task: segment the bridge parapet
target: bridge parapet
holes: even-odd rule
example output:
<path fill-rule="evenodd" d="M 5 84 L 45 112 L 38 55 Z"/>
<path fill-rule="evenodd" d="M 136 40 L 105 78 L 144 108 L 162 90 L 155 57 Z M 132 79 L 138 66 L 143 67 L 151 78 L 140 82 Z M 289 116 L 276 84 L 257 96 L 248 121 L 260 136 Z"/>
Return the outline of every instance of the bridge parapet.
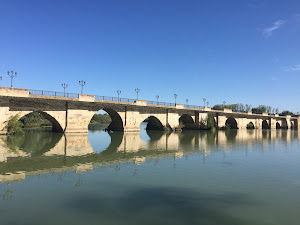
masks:
<path fill-rule="evenodd" d="M 248 111 L 247 113 L 248 115 L 252 115 L 253 114 L 252 111 Z"/>
<path fill-rule="evenodd" d="M 225 109 L 223 111 L 226 113 L 232 113 L 232 109 L 223 108 Z"/>
<path fill-rule="evenodd" d="M 176 109 L 183 109 L 184 108 L 184 104 L 177 104 L 175 105 Z"/>
<path fill-rule="evenodd" d="M 147 101 L 145 100 L 141 100 L 137 99 L 135 102 L 136 105 L 143 106 L 147 106 Z"/>
<path fill-rule="evenodd" d="M 79 101 L 94 102 L 95 100 L 95 96 L 94 95 L 80 94 L 79 95 Z"/>
<path fill-rule="evenodd" d="M 204 107 L 204 110 L 207 111 L 211 111 L 211 107 Z"/>
<path fill-rule="evenodd" d="M 262 113 L 263 116 L 268 116 L 270 114 L 266 113 Z"/>
<path fill-rule="evenodd" d="M 0 87 L 0 95 L 3 96 L 21 97 L 29 97 L 29 89 L 14 88 L 8 87 Z"/>

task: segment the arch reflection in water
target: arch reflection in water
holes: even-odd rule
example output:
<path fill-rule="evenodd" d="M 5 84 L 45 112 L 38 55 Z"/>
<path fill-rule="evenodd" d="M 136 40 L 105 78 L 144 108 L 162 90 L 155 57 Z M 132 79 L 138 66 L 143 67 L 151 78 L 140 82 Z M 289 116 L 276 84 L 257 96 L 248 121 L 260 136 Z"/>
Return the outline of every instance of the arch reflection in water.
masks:
<path fill-rule="evenodd" d="M 0 137 L 0 182 L 17 181 L 21 179 L 25 179 L 26 175 L 42 174 L 51 171 L 58 172 L 70 170 L 80 173 L 86 171 L 91 171 L 95 165 L 102 166 L 125 162 L 140 164 L 144 162 L 148 159 L 156 159 L 168 157 L 181 157 L 185 154 L 196 153 L 208 155 L 213 151 L 230 151 L 255 149 L 251 147 L 256 144 L 260 145 L 259 151 L 266 151 L 270 148 L 266 147 L 271 143 L 273 147 L 278 143 L 282 142 L 289 144 L 294 140 L 298 141 L 300 137 L 300 133 L 296 132 L 269 130 L 230 130 L 228 131 L 209 132 L 205 131 L 186 131 L 179 133 L 168 133 L 157 131 L 146 131 L 149 137 L 148 141 L 141 138 L 140 133 L 130 133 L 116 132 L 108 134 L 111 140 L 109 146 L 100 153 L 96 153 L 93 148 L 97 148 L 97 146 L 91 146 L 87 135 L 69 134 L 64 135 L 55 133 L 27 133 L 20 135 Z"/>

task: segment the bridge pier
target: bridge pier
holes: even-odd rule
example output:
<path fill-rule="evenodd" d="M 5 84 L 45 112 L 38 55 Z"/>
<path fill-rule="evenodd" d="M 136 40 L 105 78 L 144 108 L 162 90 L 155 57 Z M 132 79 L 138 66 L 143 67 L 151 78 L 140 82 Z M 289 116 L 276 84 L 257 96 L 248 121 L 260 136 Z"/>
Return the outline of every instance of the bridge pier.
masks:
<path fill-rule="evenodd" d="M 276 129 L 276 124 L 277 120 L 273 118 L 270 118 L 269 121 L 270 129 Z"/>

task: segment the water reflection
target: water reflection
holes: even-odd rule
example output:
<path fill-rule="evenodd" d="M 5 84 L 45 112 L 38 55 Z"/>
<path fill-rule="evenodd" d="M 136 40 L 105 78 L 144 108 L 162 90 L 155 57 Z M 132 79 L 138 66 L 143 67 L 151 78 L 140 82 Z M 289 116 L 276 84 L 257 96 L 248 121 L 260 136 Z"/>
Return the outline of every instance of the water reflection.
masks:
<path fill-rule="evenodd" d="M 186 131 L 179 133 L 166 133 L 158 131 L 147 131 L 148 138 L 146 140 L 141 137 L 140 133 L 129 133 L 117 132 L 108 134 L 111 140 L 109 146 L 101 151 L 100 153 L 96 153 L 94 149 L 98 148 L 96 143 L 91 146 L 88 135 L 78 134 L 32 133 L 28 133 L 12 136 L 0 136 L 0 182 L 17 181 L 24 179 L 27 175 L 48 173 L 50 171 L 54 171 L 58 172 L 70 170 L 74 170 L 78 173 L 92 171 L 93 167 L 97 165 L 116 165 L 122 162 L 133 163 L 138 165 L 143 163 L 149 159 L 156 159 L 168 157 L 180 158 L 185 155 L 196 152 L 205 156 L 209 155 L 214 151 L 243 151 L 252 150 L 254 145 L 260 145 L 260 148 L 254 148 L 260 151 L 267 151 L 270 144 L 273 146 L 280 143 L 288 144 L 299 139 L 300 133 L 288 131 L 268 130 L 232 130 L 227 132 L 223 131 L 214 132 L 200 131 Z M 97 135 L 96 131 L 89 135 Z M 100 144 L 102 139 L 98 139 Z"/>

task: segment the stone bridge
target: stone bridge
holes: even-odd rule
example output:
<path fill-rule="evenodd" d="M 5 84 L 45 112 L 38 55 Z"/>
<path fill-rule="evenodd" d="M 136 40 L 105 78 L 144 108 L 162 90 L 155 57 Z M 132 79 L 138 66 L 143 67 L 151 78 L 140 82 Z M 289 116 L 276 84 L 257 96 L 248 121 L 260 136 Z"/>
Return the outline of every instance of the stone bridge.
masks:
<path fill-rule="evenodd" d="M 252 123 L 254 128 L 261 129 L 268 128 L 272 129 L 281 128 L 299 128 L 299 116 L 295 117 L 288 116 L 270 115 L 266 113 L 260 114 L 233 112 L 229 109 L 219 110 L 213 110 L 208 107 L 191 106 L 180 104 L 162 103 L 135 99 L 137 100 L 114 98 L 82 94 L 72 94 L 56 92 L 42 91 L 34 91 L 27 89 L 0 87 L 0 129 L 2 133 L 6 133 L 5 125 L 11 116 L 18 115 L 22 117 L 32 112 L 37 111 L 43 114 L 46 118 L 52 122 L 54 131 L 61 132 L 71 132 L 75 133 L 82 132 L 88 132 L 88 126 L 94 114 L 100 110 L 106 111 L 110 116 L 112 121 L 108 128 L 117 131 L 140 131 L 140 124 L 146 119 L 150 120 L 147 126 L 148 129 L 162 129 L 165 127 L 172 129 L 178 128 L 181 122 L 187 129 L 197 129 L 201 121 L 205 121 L 209 112 L 213 115 L 216 125 L 220 128 L 227 125 L 233 128 L 245 129 L 248 123 Z"/>

